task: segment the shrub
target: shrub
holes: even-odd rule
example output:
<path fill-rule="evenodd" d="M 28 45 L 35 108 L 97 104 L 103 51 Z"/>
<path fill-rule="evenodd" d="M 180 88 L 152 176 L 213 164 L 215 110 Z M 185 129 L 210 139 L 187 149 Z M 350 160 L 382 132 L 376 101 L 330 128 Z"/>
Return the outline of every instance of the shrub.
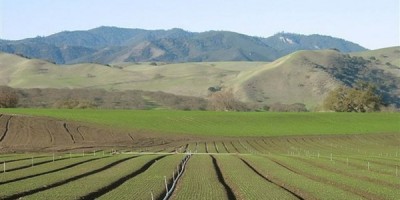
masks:
<path fill-rule="evenodd" d="M 72 109 L 80 109 L 95 108 L 96 106 L 95 104 L 89 101 L 85 100 L 78 100 L 70 99 L 68 100 L 61 100 L 54 103 L 53 106 L 55 108 Z"/>
<path fill-rule="evenodd" d="M 305 104 L 300 103 L 288 104 L 276 103 L 269 106 L 266 106 L 266 109 L 267 107 L 269 111 L 274 112 L 308 112 L 308 111 Z"/>
<path fill-rule="evenodd" d="M 234 96 L 232 90 L 228 90 L 226 91 L 219 91 L 211 94 L 209 98 L 209 109 L 217 111 L 248 111 L 246 104 L 237 100 Z"/>
<path fill-rule="evenodd" d="M 14 108 L 17 106 L 18 102 L 18 96 L 16 92 L 13 88 L 6 86 L 0 86 L 0 108 Z"/>

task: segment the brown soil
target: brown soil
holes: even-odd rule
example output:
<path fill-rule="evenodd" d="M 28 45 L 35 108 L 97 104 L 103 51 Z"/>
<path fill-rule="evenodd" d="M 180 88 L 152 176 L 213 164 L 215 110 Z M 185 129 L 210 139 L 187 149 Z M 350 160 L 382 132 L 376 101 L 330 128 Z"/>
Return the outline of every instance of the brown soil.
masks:
<path fill-rule="evenodd" d="M 164 149 L 174 147 L 178 147 L 182 145 L 186 139 L 182 137 L 163 137 L 159 134 L 142 133 L 138 132 L 132 132 L 117 130 L 107 127 L 103 127 L 90 124 L 66 121 L 43 117 L 34 117 L 15 115 L 0 115 L 0 152 L 23 152 L 28 151 L 32 152 L 39 151 L 64 151 L 86 149 L 124 148 L 135 149 L 151 148 L 152 150 L 157 149 Z"/>
<path fill-rule="evenodd" d="M 371 146 L 376 148 L 377 142 L 381 145 L 397 147 L 400 138 L 398 134 L 356 135 L 295 136 L 265 137 L 212 137 L 188 135 L 177 135 L 148 132 L 133 131 L 117 129 L 100 125 L 62 120 L 46 117 L 33 117 L 29 116 L 0 114 L 0 153 L 11 152 L 43 152 L 66 151 L 80 151 L 84 149 L 99 150 L 109 150 L 113 149 L 143 151 L 162 152 L 183 152 L 186 150 L 215 153 L 216 151 L 215 142 L 221 142 L 222 146 L 218 147 L 220 150 L 224 149 L 230 153 L 288 153 L 304 154 L 314 150 L 313 154 L 317 155 L 317 151 L 333 151 L 347 153 L 349 152 L 358 153 L 359 149 L 353 149 L 353 144 L 362 145 L 363 152 Z M 196 144 L 195 149 L 188 149 L 189 144 Z"/>

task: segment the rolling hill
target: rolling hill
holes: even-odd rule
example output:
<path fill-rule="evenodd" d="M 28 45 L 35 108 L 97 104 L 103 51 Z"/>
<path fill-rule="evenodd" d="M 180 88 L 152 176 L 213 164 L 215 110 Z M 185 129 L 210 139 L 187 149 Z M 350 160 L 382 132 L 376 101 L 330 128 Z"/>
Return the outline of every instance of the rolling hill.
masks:
<path fill-rule="evenodd" d="M 342 39 L 318 35 L 305 35 L 286 33 L 280 33 L 267 38 L 253 37 L 238 33 L 226 31 L 212 31 L 197 33 L 185 31 L 181 29 L 161 30 L 150 30 L 109 27 L 100 27 L 86 31 L 65 31 L 45 37 L 39 37 L 13 41 L 0 40 L 0 51 L 46 60 L 59 64 L 68 64 L 88 62 L 107 64 L 126 62 L 194 62 L 217 61 L 271 61 L 299 50 L 314 50 L 335 48 L 343 52 L 354 52 L 367 50 L 359 45 Z"/>
<path fill-rule="evenodd" d="M 212 87 L 231 88 L 239 100 L 252 103 L 261 104 L 286 103 L 286 104 L 303 103 L 309 108 L 314 108 L 321 104 L 328 92 L 340 85 L 353 85 L 359 80 L 367 81 L 376 85 L 385 103 L 400 106 L 400 68 L 399 64 L 400 50 L 399 46 L 372 51 L 368 51 L 351 54 L 344 54 L 334 50 L 299 51 L 283 57 L 273 62 L 200 62 L 167 64 L 162 62 L 152 63 L 127 63 L 108 65 L 103 65 L 90 63 L 70 65 L 57 65 L 46 61 L 35 59 L 29 59 L 12 54 L 0 53 L 0 84 L 20 88 L 97 88 L 122 91 L 129 90 L 160 91 L 180 95 L 200 97 L 206 97 L 211 93 L 208 89 Z"/>

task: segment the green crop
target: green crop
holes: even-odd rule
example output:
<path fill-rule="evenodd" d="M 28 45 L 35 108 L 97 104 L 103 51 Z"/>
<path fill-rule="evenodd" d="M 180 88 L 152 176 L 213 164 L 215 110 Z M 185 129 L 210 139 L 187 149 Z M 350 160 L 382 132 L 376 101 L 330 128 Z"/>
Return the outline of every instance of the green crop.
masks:
<path fill-rule="evenodd" d="M 135 171 L 139 169 L 146 163 L 159 156 L 151 155 L 146 156 L 142 156 L 122 162 L 105 170 L 86 177 L 80 180 L 71 182 L 52 189 L 41 192 L 27 197 L 27 198 L 32 199 L 50 199 L 54 198 L 59 199 L 75 199 L 87 195 L 88 193 L 96 191 Z M 69 191 L 71 192 L 64 192 Z"/>
<path fill-rule="evenodd" d="M 2 184 L 15 180 L 21 179 L 25 180 L 30 178 L 30 176 L 34 176 L 36 177 L 40 175 L 41 174 L 47 174 L 51 171 L 55 171 L 51 173 L 62 173 L 64 168 L 67 166 L 73 165 L 81 162 L 88 161 L 88 163 L 91 159 L 95 159 L 97 157 L 90 156 L 86 156 L 84 157 L 72 157 L 70 160 L 69 158 L 61 160 L 59 157 L 56 157 L 54 162 L 48 162 L 48 163 L 37 166 L 30 167 L 19 170 L 14 171 L 7 171 L 6 173 L 2 174 L 0 180 L 0 184 Z M 3 171 L 3 163 L 0 167 L 1 171 L 2 173 Z M 6 166 L 7 170 L 8 170 L 8 166 Z"/>
<path fill-rule="evenodd" d="M 229 199 L 222 185 L 219 181 L 210 156 L 208 155 L 193 155 L 187 164 L 187 168 L 184 174 L 177 187 L 178 189 L 172 198 L 177 200 L 196 199 Z"/>
<path fill-rule="evenodd" d="M 294 135 L 346 134 L 387 133 L 400 133 L 400 114 L 396 113 L 290 113 L 220 112 L 196 111 L 174 111 L 168 110 L 146 111 L 116 110 L 76 110 L 42 109 L 0 109 L 0 113 L 19 114 L 56 117 L 62 119 L 94 123 L 127 129 L 163 133 L 187 134 L 221 136 L 269 136 Z"/>
<path fill-rule="evenodd" d="M 15 194 L 20 193 L 39 188 L 44 188 L 49 189 L 46 186 L 72 177 L 98 169 L 105 166 L 110 163 L 123 159 L 125 157 L 117 156 L 108 157 L 90 162 L 74 167 L 65 170 L 61 173 L 56 173 L 48 174 L 33 178 L 17 182 L 10 183 L 2 185 L 0 185 L 0 198 L 8 196 Z"/>
<path fill-rule="evenodd" d="M 357 199 L 360 197 L 353 194 L 342 190 L 331 185 L 313 180 L 306 177 L 301 174 L 296 173 L 273 162 L 267 158 L 260 156 L 250 155 L 245 156 L 240 156 L 248 162 L 262 174 L 278 184 L 282 185 L 288 188 L 299 195 L 304 196 L 309 198 L 313 197 L 317 199 Z"/>
<path fill-rule="evenodd" d="M 217 160 L 222 172 L 223 176 L 227 183 L 231 187 L 238 199 L 262 199 L 266 198 L 271 199 L 297 199 L 293 195 L 277 186 L 265 180 L 257 174 L 250 168 L 238 158 L 234 156 L 216 156 Z"/>
<path fill-rule="evenodd" d="M 151 194 L 152 192 L 155 199 L 163 198 L 162 194 L 165 192 L 165 181 L 164 176 L 166 177 L 167 181 L 171 180 L 174 172 L 175 177 L 177 175 L 176 171 L 179 164 L 184 157 L 183 155 L 173 155 L 165 157 L 159 160 L 155 163 L 143 173 L 136 176 L 130 180 L 127 181 L 114 190 L 111 191 L 98 199 L 151 199 Z"/>
<path fill-rule="evenodd" d="M 273 160 L 274 159 L 278 161 L 296 171 L 301 174 L 306 174 L 306 176 L 312 176 L 317 179 L 321 178 L 324 182 L 328 182 L 333 185 L 337 187 L 345 188 L 359 195 L 377 198 L 396 199 L 400 196 L 398 192 L 398 188 L 392 186 L 380 185 L 378 188 L 376 183 L 357 178 L 347 176 L 337 171 L 334 172 L 320 166 L 316 166 L 312 164 L 296 159 L 292 157 L 278 156 L 273 156 Z"/>

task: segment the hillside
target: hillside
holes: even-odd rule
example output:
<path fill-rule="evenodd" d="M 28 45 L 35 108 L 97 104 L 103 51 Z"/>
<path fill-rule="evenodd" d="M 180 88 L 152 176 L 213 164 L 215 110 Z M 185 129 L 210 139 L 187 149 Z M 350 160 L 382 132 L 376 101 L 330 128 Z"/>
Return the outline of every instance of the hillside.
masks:
<path fill-rule="evenodd" d="M 328 59 L 334 56 L 340 55 L 337 51 L 327 50 L 325 51 L 306 51 L 294 53 L 284 57 L 263 67 L 249 73 L 244 73 L 239 76 L 239 80 L 235 85 L 235 89 L 240 98 L 246 101 L 252 101 L 272 103 L 278 102 L 287 104 L 298 103 L 303 103 L 309 106 L 315 106 L 323 100 L 327 92 L 341 84 L 339 80 L 336 80 L 329 74 L 320 69 L 315 68 L 312 63 L 317 63 L 320 65 L 324 65 L 328 64 Z"/>
<path fill-rule="evenodd" d="M 400 67 L 397 60 L 400 56 L 400 51 L 399 47 L 394 47 L 373 51 L 368 51 L 349 55 L 340 53 L 334 50 L 312 51 L 300 51 L 293 53 L 254 71 L 242 73 L 237 80 L 232 82 L 237 93 L 242 100 L 273 103 L 275 102 L 286 103 L 292 103 L 301 102 L 311 107 L 316 106 L 321 103 L 329 91 L 341 85 L 353 86 L 356 82 L 362 80 L 374 84 L 377 88 L 385 103 L 400 105 Z"/>
<path fill-rule="evenodd" d="M 319 106 L 329 91 L 340 85 L 354 85 L 359 79 L 375 84 L 386 104 L 395 104 L 400 107 L 400 68 L 399 63 L 400 51 L 399 46 L 380 50 L 362 52 L 355 54 L 344 54 L 334 50 L 299 51 L 283 57 L 273 62 L 202 62 L 169 64 L 160 62 L 154 63 L 126 63 L 107 65 L 92 64 L 58 65 L 41 60 L 25 58 L 10 54 L 0 53 L 0 84 L 7 85 L 18 88 L 93 88 L 124 91 L 129 90 L 160 91 L 180 95 L 200 97 L 206 97 L 210 94 L 209 87 L 218 87 L 226 89 L 232 88 L 237 98 L 242 101 L 263 105 L 267 104 L 282 103 L 290 104 L 295 103 L 305 103 L 309 109 Z"/>
<path fill-rule="evenodd" d="M 0 51 L 46 60 L 59 64 L 69 64 L 86 62 L 101 63 L 105 64 L 127 62 L 149 62 L 153 61 L 170 62 L 194 62 L 217 61 L 272 61 L 280 57 L 294 52 L 298 50 L 311 50 L 335 48 L 343 52 L 353 52 L 367 50 L 364 48 L 351 42 L 329 36 L 313 35 L 308 36 L 296 34 L 282 33 L 266 38 L 248 36 L 243 34 L 225 31 L 212 31 L 197 33 L 185 31 L 181 29 L 161 30 L 150 30 L 109 27 L 101 27 L 85 31 L 65 31 L 45 37 L 39 37 L 15 41 L 0 41 Z"/>

